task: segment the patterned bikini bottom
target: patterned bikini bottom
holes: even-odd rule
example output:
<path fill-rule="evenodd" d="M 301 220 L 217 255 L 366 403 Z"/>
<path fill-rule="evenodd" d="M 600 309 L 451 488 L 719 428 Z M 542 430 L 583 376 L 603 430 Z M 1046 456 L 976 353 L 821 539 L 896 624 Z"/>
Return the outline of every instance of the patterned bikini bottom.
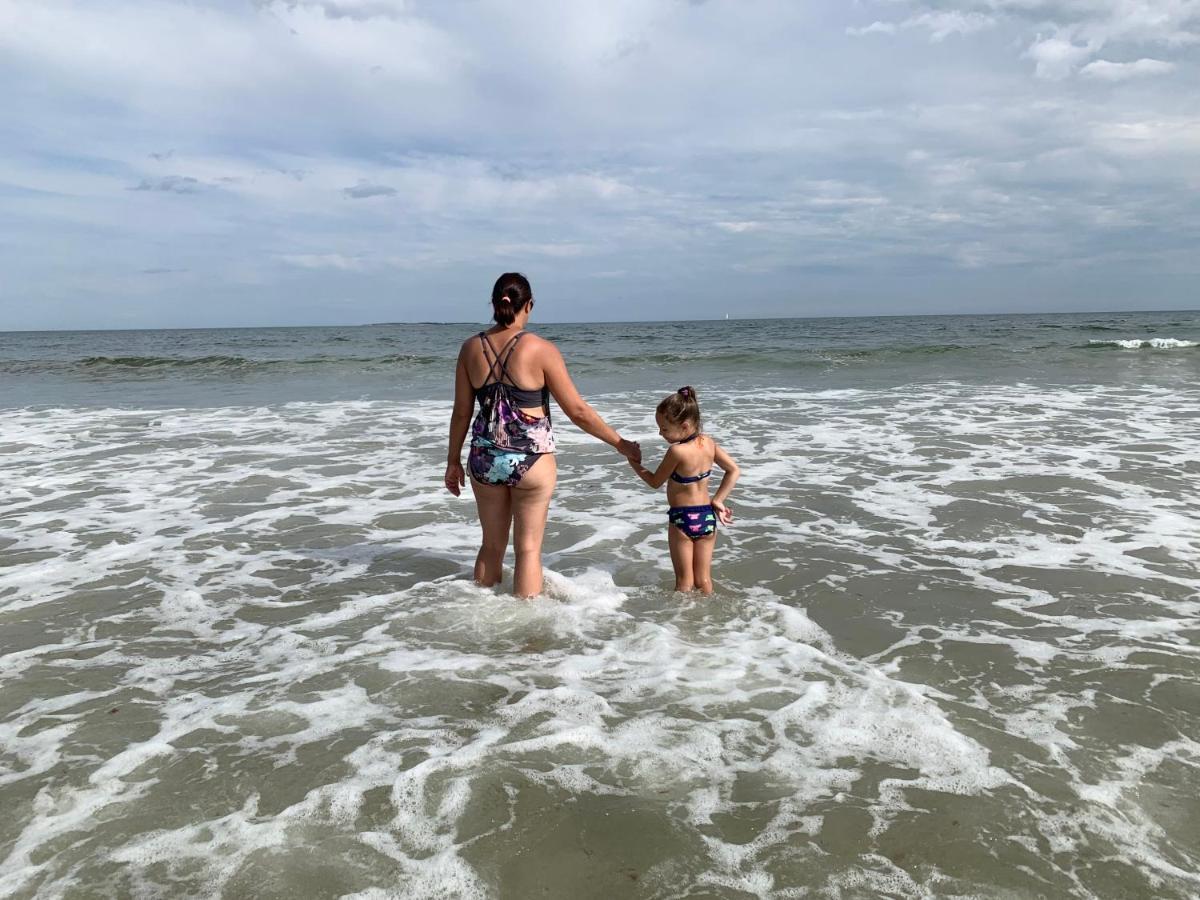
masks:
<path fill-rule="evenodd" d="M 468 457 L 468 464 L 471 475 L 479 483 L 515 487 L 522 478 L 544 453 L 534 453 L 500 448 L 485 442 L 473 442 Z"/>
<path fill-rule="evenodd" d="M 717 526 L 717 520 L 712 505 L 669 507 L 668 518 L 670 525 L 676 527 L 685 535 L 693 540 L 699 539 L 715 533 Z"/>

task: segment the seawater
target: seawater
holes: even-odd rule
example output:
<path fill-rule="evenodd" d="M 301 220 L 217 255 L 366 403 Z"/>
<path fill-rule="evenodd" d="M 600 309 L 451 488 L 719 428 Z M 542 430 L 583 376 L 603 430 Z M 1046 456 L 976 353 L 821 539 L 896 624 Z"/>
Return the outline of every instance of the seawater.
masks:
<path fill-rule="evenodd" d="M 581 391 L 608 420 L 659 458 L 652 408 L 664 393 L 688 382 L 698 389 L 708 429 L 744 466 L 717 552 L 712 599 L 672 595 L 663 498 L 643 488 L 617 455 L 558 418 L 561 475 L 546 539 L 547 596 L 528 604 L 469 582 L 478 536 L 473 504 L 440 488 L 455 350 L 478 325 L 0 335 L 0 897 L 748 897 L 1196 897 L 1200 879 L 1200 314 L 1178 312 L 533 326 L 560 345 Z"/>

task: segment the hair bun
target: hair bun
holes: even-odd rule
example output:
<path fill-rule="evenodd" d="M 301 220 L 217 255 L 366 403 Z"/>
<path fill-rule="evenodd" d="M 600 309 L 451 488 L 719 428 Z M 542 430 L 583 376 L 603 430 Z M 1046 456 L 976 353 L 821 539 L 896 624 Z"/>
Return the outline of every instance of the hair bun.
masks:
<path fill-rule="evenodd" d="M 492 288 L 491 300 L 494 312 L 493 317 L 498 324 L 505 326 L 512 324 L 518 311 L 532 302 L 532 291 L 527 278 L 519 273 L 509 273 L 501 275 Z"/>
<path fill-rule="evenodd" d="M 677 391 L 682 396 L 686 398 L 694 396 L 694 389 L 690 386 L 684 386 Z"/>

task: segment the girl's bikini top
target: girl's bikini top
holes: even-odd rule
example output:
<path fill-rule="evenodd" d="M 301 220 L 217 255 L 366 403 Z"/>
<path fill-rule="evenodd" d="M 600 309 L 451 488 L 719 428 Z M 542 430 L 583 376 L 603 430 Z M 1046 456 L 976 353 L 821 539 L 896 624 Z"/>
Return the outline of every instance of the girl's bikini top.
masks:
<path fill-rule="evenodd" d="M 671 480 L 681 484 L 697 483 L 711 476 L 711 469 L 695 476 L 681 476 L 673 472 L 669 475 Z M 679 441 L 671 442 L 674 444 L 685 444 L 695 440 L 701 432 L 697 431 L 689 437 Z"/>

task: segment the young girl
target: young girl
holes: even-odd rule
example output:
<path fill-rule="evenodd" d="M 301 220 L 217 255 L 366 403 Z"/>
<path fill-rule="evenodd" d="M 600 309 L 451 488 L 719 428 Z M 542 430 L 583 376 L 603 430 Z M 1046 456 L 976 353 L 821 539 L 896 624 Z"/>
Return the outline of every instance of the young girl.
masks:
<path fill-rule="evenodd" d="M 734 519 L 725 502 L 741 472 L 734 460 L 700 429 L 700 411 L 694 388 L 687 386 L 665 398 L 657 407 L 656 418 L 660 435 L 671 445 L 656 471 L 652 472 L 630 458 L 630 466 L 654 490 L 667 482 L 668 516 L 668 541 L 676 580 L 675 591 L 698 590 L 705 594 L 712 593 L 711 561 L 716 538 L 717 521 L 728 526 Z M 715 496 L 709 499 L 708 482 L 714 462 L 725 472 Z"/>

